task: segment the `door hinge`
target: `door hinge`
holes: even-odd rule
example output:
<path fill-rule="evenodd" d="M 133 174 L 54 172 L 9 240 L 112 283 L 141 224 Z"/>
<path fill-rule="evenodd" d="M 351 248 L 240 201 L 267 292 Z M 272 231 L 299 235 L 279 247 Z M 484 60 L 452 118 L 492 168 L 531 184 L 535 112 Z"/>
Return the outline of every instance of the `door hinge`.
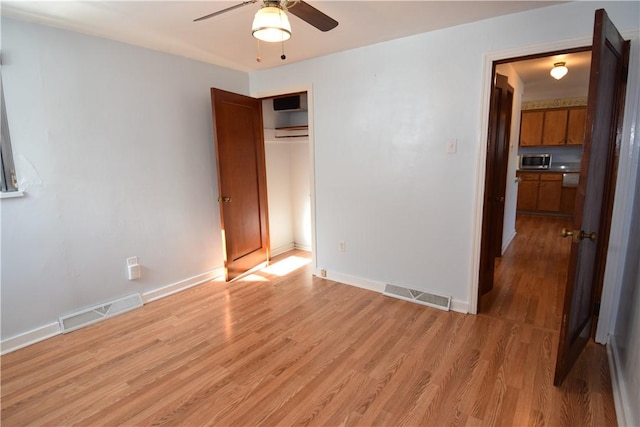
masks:
<path fill-rule="evenodd" d="M 594 315 L 598 317 L 601 309 L 601 301 L 597 301 L 595 304 L 594 311 Z"/>

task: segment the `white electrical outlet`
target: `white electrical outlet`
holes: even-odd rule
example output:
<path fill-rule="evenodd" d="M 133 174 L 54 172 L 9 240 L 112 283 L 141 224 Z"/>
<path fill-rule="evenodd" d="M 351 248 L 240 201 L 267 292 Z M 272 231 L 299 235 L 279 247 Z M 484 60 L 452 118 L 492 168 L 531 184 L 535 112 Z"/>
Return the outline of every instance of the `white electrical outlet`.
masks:
<path fill-rule="evenodd" d="M 127 261 L 128 280 L 132 280 L 139 279 L 141 276 L 141 267 L 138 260 L 138 257 L 129 257 L 131 258 L 127 258 L 126 263 Z"/>
<path fill-rule="evenodd" d="M 344 241 L 340 241 L 338 247 L 339 252 L 345 252 L 346 250 L 345 242 Z"/>

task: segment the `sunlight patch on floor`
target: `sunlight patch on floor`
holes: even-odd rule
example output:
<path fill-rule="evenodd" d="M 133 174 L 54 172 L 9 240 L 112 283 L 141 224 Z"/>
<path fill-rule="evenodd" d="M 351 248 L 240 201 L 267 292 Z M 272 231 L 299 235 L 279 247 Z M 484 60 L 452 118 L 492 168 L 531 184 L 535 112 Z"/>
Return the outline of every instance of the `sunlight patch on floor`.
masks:
<path fill-rule="evenodd" d="M 311 261 L 310 259 L 296 256 L 290 256 L 280 261 L 275 263 L 261 270 L 263 272 L 279 276 L 284 276 L 310 263 Z"/>
<path fill-rule="evenodd" d="M 262 282 L 268 281 L 268 279 L 264 277 L 257 274 L 250 274 L 238 279 L 235 281 L 244 282 L 251 282 L 264 281 Z"/>

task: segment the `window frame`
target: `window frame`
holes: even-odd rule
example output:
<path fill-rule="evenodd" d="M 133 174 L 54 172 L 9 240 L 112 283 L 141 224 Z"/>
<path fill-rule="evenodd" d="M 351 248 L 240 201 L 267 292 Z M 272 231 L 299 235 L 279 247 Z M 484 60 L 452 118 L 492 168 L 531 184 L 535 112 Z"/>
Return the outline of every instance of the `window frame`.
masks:
<path fill-rule="evenodd" d="M 0 142 L 1 146 L 0 153 L 0 192 L 5 193 L 13 193 L 19 191 L 16 174 L 9 130 L 8 121 L 6 113 L 5 99 L 1 75 L 0 76 L 1 117 L 1 135 Z"/>

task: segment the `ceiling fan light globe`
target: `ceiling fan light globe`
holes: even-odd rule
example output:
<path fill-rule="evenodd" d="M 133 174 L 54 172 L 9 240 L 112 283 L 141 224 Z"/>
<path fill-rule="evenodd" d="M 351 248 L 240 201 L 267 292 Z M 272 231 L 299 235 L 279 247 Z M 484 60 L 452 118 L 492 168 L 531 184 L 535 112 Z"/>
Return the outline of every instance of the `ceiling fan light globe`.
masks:
<path fill-rule="evenodd" d="M 557 80 L 559 80 L 565 76 L 568 72 L 568 68 L 565 65 L 565 63 L 556 63 L 550 72 L 550 75 Z"/>
<path fill-rule="evenodd" d="M 285 41 L 289 39 L 291 35 L 290 33 L 279 29 L 267 28 L 261 28 L 253 31 L 252 35 L 257 39 L 267 42 L 278 42 Z"/>
<path fill-rule="evenodd" d="M 280 42 L 288 40 L 291 36 L 291 27 L 287 16 L 281 8 L 274 6 L 264 6 L 255 15 L 252 27 L 252 35 L 258 39 L 267 42 Z"/>

